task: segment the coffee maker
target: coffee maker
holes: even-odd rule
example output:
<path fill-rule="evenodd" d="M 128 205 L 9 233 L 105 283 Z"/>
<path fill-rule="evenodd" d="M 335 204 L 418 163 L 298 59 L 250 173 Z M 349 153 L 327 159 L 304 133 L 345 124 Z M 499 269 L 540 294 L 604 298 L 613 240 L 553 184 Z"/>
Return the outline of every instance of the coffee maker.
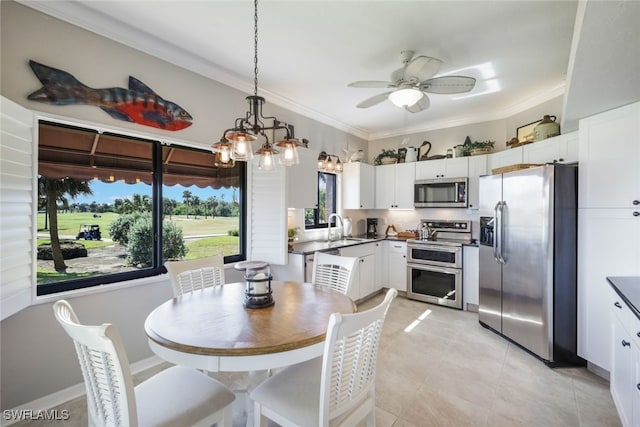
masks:
<path fill-rule="evenodd" d="M 367 237 L 376 237 L 377 234 L 378 218 L 367 218 L 366 229 L 366 233 Z"/>

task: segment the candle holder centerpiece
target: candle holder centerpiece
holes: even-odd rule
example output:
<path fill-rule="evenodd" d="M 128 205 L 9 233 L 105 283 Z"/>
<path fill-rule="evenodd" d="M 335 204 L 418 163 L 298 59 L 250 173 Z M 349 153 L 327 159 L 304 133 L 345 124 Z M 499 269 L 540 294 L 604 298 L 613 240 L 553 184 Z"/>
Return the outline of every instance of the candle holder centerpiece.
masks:
<path fill-rule="evenodd" d="M 234 269 L 245 272 L 245 296 L 243 305 L 247 308 L 262 308 L 272 306 L 275 302 L 272 295 L 270 267 L 268 263 L 260 261 L 244 261 L 235 264 Z"/>

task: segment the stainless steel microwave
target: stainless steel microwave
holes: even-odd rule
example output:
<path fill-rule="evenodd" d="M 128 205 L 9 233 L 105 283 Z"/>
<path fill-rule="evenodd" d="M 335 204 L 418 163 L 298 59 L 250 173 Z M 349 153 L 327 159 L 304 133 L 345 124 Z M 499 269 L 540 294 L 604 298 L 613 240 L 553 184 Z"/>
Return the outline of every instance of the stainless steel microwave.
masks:
<path fill-rule="evenodd" d="M 448 178 L 419 180 L 415 181 L 414 188 L 414 207 L 453 207 L 466 208 L 468 204 L 467 196 L 468 178 L 464 177 L 458 178 Z"/>

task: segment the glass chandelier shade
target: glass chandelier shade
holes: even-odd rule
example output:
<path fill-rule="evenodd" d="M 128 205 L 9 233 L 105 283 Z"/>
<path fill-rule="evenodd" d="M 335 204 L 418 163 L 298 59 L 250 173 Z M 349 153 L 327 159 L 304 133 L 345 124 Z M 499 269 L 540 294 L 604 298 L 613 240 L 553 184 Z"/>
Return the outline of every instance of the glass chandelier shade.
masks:
<path fill-rule="evenodd" d="M 413 88 L 405 88 L 403 89 L 399 89 L 391 93 L 388 97 L 394 105 L 402 108 L 412 106 L 421 99 L 424 95 L 421 91 Z"/>
<path fill-rule="evenodd" d="M 256 151 L 256 160 L 257 166 L 259 170 L 267 171 L 271 171 L 276 169 L 277 165 L 276 158 L 278 151 L 273 148 L 271 144 L 266 141 L 261 148 Z"/>
<path fill-rule="evenodd" d="M 296 138 L 282 140 L 275 144 L 275 146 L 281 149 L 279 159 L 280 164 L 288 166 L 299 164 L 299 158 L 297 148 L 302 145 Z"/>
<path fill-rule="evenodd" d="M 326 172 L 337 173 L 341 173 L 343 170 L 343 166 L 338 156 L 328 154 L 323 150 L 318 157 L 318 169 Z"/>
<path fill-rule="evenodd" d="M 232 156 L 232 144 L 227 141 L 227 140 L 223 138 L 218 142 L 214 143 L 211 147 L 212 151 L 215 154 L 214 163 L 215 167 L 229 168 L 234 166 L 235 162 Z"/>

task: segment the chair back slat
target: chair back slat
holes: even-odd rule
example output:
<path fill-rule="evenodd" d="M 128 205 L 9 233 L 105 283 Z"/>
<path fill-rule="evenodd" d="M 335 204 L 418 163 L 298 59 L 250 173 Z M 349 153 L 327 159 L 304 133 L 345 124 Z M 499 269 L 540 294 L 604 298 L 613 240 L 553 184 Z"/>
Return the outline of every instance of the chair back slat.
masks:
<path fill-rule="evenodd" d="M 352 314 L 331 314 L 325 344 L 321 381 L 319 426 L 328 426 L 330 421 L 348 413 L 361 405 L 369 406 L 371 410 L 375 410 L 375 376 L 378 350 L 380 338 L 385 317 L 392 300 L 397 294 L 397 290 L 391 288 L 387 293 L 383 302 L 377 306 L 367 311 Z"/>
<path fill-rule="evenodd" d="M 89 426 L 137 427 L 138 423 L 133 385 L 126 356 L 119 334 L 113 325 L 105 324 L 98 326 L 87 326 L 79 324 L 77 317 L 71 306 L 64 299 L 54 303 L 54 313 L 57 319 L 69 336 L 73 339 L 83 375 L 87 395 Z"/>
<path fill-rule="evenodd" d="M 225 283 L 224 267 L 224 257 L 221 255 L 217 255 L 194 260 L 174 261 L 169 261 L 165 262 L 165 268 L 167 269 L 174 293 L 174 296 L 179 296 L 191 292 L 213 286 L 221 285 Z"/>
<path fill-rule="evenodd" d="M 329 287 L 348 296 L 354 279 L 354 274 L 358 259 L 357 257 L 346 257 L 318 252 L 314 254 L 314 267 L 312 277 L 312 283 L 316 285 Z"/>

